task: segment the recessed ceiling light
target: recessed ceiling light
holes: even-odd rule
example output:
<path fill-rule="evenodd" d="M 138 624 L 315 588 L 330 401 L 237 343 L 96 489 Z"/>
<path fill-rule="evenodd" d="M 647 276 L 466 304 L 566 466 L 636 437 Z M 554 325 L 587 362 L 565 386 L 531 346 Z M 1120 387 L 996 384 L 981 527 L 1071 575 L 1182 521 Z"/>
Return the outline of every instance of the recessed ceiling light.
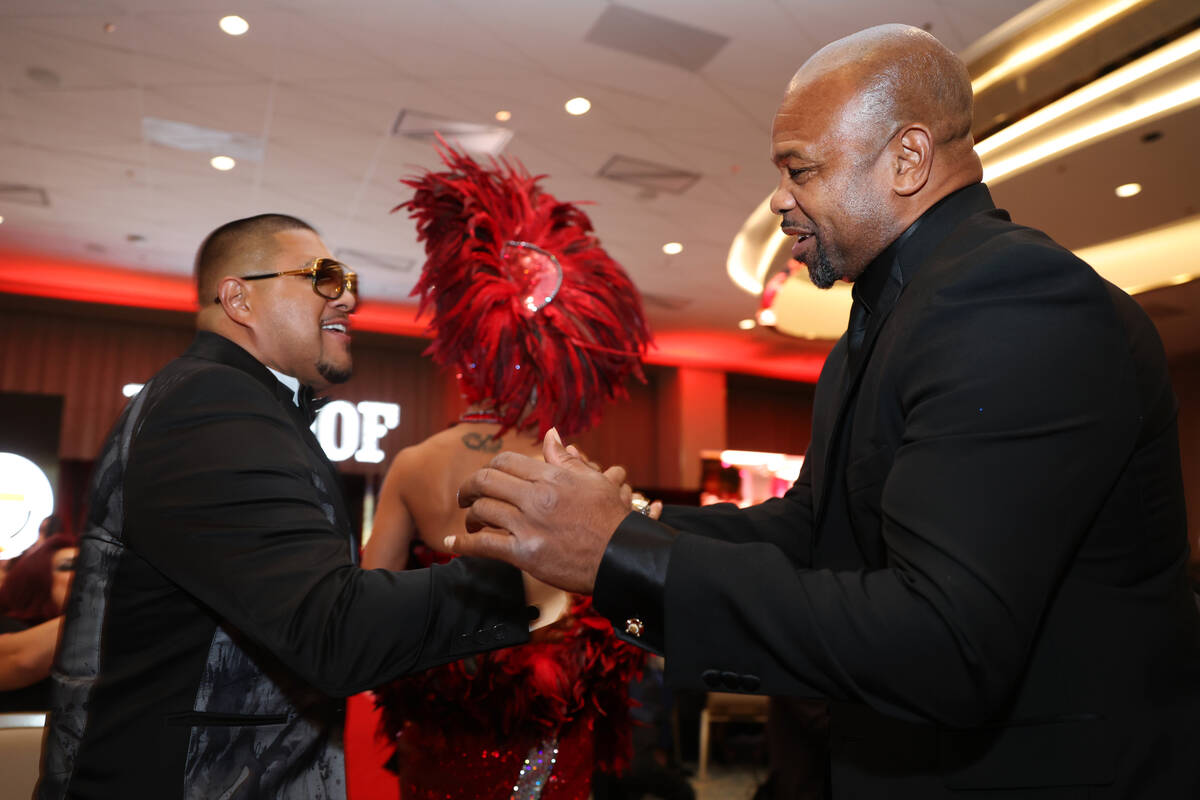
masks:
<path fill-rule="evenodd" d="M 1134 196 L 1141 192 L 1142 188 L 1141 184 L 1135 182 L 1131 182 L 1115 187 L 1115 194 L 1121 198 L 1126 198 Z"/>
<path fill-rule="evenodd" d="M 4 218 L 1 214 L 0 216 L 0 224 L 3 224 L 4 220 Z"/>
<path fill-rule="evenodd" d="M 756 320 L 747 318 L 742 320 L 738 323 L 738 327 L 742 330 L 751 330 L 757 326 Z"/>
<path fill-rule="evenodd" d="M 501 109 L 495 113 L 495 119 L 498 121 L 505 122 L 511 120 L 512 114 L 510 111 Z"/>
<path fill-rule="evenodd" d="M 671 255 L 680 254 L 683 250 L 683 245 L 678 242 L 668 242 L 662 246 L 662 251 L 666 254 Z"/>
<path fill-rule="evenodd" d="M 212 167 L 220 171 L 227 171 L 233 169 L 236 165 L 236 161 L 231 157 L 223 155 L 218 155 L 213 157 L 210 161 Z"/>
<path fill-rule="evenodd" d="M 219 23 L 220 28 L 226 33 L 232 36 L 240 36 L 246 33 L 249 28 L 248 22 L 242 17 L 235 15 L 230 15 L 222 18 Z"/>
<path fill-rule="evenodd" d="M 566 102 L 564 106 L 567 112 L 573 115 L 582 115 L 587 113 L 591 107 L 591 103 L 587 98 L 581 97 L 574 97 Z"/>

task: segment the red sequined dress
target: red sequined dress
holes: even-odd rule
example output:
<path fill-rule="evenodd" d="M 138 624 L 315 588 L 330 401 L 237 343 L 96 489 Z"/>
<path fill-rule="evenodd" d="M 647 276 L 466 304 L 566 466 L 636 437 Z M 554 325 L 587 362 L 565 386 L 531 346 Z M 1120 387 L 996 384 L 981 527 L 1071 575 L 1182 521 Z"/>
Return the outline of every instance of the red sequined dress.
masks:
<path fill-rule="evenodd" d="M 477 800 L 481 798 L 513 798 L 519 800 L 588 800 L 593 770 L 620 772 L 629 764 L 631 741 L 628 685 L 642 668 L 643 652 L 615 638 L 611 624 L 592 609 L 589 598 L 576 598 L 566 620 L 536 632 L 532 643 L 472 657 L 392 682 L 375 693 L 382 712 L 382 726 L 395 743 L 394 766 L 399 770 L 401 800 Z"/>

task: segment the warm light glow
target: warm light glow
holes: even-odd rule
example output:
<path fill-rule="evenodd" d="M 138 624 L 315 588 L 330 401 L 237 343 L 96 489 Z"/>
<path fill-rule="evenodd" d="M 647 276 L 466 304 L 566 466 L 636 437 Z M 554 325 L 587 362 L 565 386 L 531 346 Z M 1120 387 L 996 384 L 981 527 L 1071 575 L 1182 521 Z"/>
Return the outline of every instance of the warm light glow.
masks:
<path fill-rule="evenodd" d="M 4 218 L 1 214 L 0 216 L 0 224 L 3 224 L 4 220 Z"/>
<path fill-rule="evenodd" d="M 775 311 L 769 308 L 761 309 L 757 312 L 757 320 L 759 324 L 770 327 L 776 325 L 777 320 L 777 316 Z"/>
<path fill-rule="evenodd" d="M 1115 193 L 1117 197 L 1126 198 L 1134 196 L 1138 194 L 1142 191 L 1142 186 L 1138 183 L 1134 182 L 1120 185 L 1115 188 Z"/>
<path fill-rule="evenodd" d="M 764 468 L 779 477 L 792 482 L 796 480 L 804 461 L 804 456 L 795 456 L 779 453 L 730 450 L 723 450 L 720 454 L 720 460 L 723 466 L 730 466 L 742 468 Z"/>
<path fill-rule="evenodd" d="M 1200 31 L 1195 31 L 1119 69 L 1044 107 L 978 143 L 975 148 L 981 157 L 1074 111 L 1112 95 L 1133 83 L 1144 80 L 1170 66 L 1200 51 Z"/>
<path fill-rule="evenodd" d="M 674 255 L 681 253 L 683 250 L 683 245 L 678 242 L 668 242 L 662 246 L 662 250 L 665 254 Z"/>
<path fill-rule="evenodd" d="M 1200 241 L 1200 213 L 1174 223 L 1074 251 L 1076 255 L 1089 264 L 1105 278 L 1132 295 L 1197 279 L 1200 275 L 1182 270 L 1194 269 L 1196 241 Z"/>
<path fill-rule="evenodd" d="M 1145 0 L 1115 0 L 1089 15 L 1057 29 L 1015 52 L 972 82 L 972 89 L 977 94 L 1024 67 L 1029 66 L 1044 60 L 1113 18 L 1147 1 Z"/>
<path fill-rule="evenodd" d="M 233 169 L 236 165 L 236 161 L 232 157 L 221 155 L 213 157 L 210 161 L 212 167 L 220 171 L 228 171 Z"/>
<path fill-rule="evenodd" d="M 747 318 L 739 321 L 738 326 L 741 330 L 750 330 L 754 329 L 758 325 L 754 319 Z"/>
<path fill-rule="evenodd" d="M 1177 108 L 1200 100 L 1200 80 L 1195 80 L 1090 123 L 1073 128 L 1065 133 L 1022 150 L 1013 155 L 985 166 L 983 180 L 988 183 L 1042 161 L 1052 156 L 1090 141 L 1129 127 Z"/>
<path fill-rule="evenodd" d="M 495 119 L 501 122 L 505 122 L 509 121 L 512 117 L 512 113 L 510 111 L 501 109 L 495 113 Z"/>
<path fill-rule="evenodd" d="M 783 245 L 787 238 L 778 227 L 778 223 L 770 207 L 772 195 L 768 195 L 750 215 L 734 238 L 727 257 L 727 273 L 736 285 L 748 293 L 756 296 L 762 293 L 766 276 L 777 252 Z"/>
<path fill-rule="evenodd" d="M 564 106 L 567 112 L 576 116 L 585 114 L 591 109 L 591 103 L 587 98 L 581 97 L 576 97 L 567 101 Z"/>
<path fill-rule="evenodd" d="M 240 36 L 246 33 L 249 29 L 249 23 L 243 18 L 236 15 L 230 15 L 222 18 L 219 22 L 220 28 L 226 33 L 232 36 Z"/>

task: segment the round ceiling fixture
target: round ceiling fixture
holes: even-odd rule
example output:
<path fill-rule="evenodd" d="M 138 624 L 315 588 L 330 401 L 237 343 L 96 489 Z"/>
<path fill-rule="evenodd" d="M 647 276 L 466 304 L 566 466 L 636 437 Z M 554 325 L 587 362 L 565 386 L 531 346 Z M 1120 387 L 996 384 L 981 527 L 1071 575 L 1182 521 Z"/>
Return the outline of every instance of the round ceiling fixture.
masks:
<path fill-rule="evenodd" d="M 1128 198 L 1139 194 L 1142 190 L 1141 184 L 1135 182 L 1131 182 L 1116 187 L 1114 191 L 1117 197 L 1122 198 Z"/>
<path fill-rule="evenodd" d="M 566 111 L 570 114 L 578 116 L 585 114 L 591 109 L 591 103 L 587 98 L 581 97 L 574 97 L 566 102 L 564 106 Z"/>
<path fill-rule="evenodd" d="M 742 330 L 751 330 L 757 326 L 756 320 L 748 318 L 740 320 L 737 326 Z"/>
<path fill-rule="evenodd" d="M 229 15 L 222 18 L 219 22 L 219 28 L 230 36 L 240 36 L 246 33 L 249 29 L 249 23 L 243 18 L 236 15 Z"/>
<path fill-rule="evenodd" d="M 674 255 L 681 253 L 683 250 L 683 245 L 678 242 L 668 242 L 662 246 L 662 250 L 665 254 Z"/>
<path fill-rule="evenodd" d="M 218 155 L 209 160 L 212 167 L 220 171 L 228 171 L 233 169 L 236 165 L 236 161 L 231 157 L 223 155 Z"/>
<path fill-rule="evenodd" d="M 501 122 L 505 122 L 509 121 L 512 117 L 511 111 L 506 110 L 502 109 L 495 113 L 495 119 Z"/>

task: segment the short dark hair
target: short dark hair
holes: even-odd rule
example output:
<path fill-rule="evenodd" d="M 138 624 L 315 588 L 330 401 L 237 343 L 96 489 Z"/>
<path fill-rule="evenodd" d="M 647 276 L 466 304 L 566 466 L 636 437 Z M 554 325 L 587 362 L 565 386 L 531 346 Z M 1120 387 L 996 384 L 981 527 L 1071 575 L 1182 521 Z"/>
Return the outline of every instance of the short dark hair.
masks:
<path fill-rule="evenodd" d="M 298 218 L 284 214 L 268 213 L 229 222 L 217 228 L 207 236 L 197 252 L 195 263 L 195 282 L 202 306 L 205 298 L 216 295 L 216 281 L 223 277 L 234 263 L 241 261 L 258 262 L 268 255 L 273 246 L 272 235 L 289 230 L 305 230 L 317 233 L 313 227 Z"/>

